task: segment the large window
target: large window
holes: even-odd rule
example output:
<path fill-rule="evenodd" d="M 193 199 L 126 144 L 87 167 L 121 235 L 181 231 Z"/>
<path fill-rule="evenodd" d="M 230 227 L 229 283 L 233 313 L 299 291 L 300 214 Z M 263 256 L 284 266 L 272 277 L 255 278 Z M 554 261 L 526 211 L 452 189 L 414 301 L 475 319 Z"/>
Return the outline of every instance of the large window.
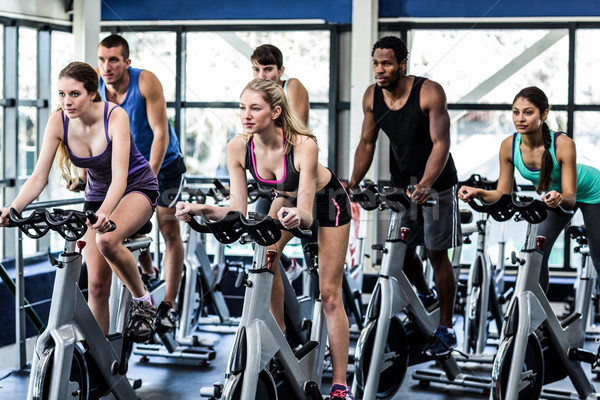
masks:
<path fill-rule="evenodd" d="M 449 103 L 509 103 L 520 89 L 527 86 L 538 86 L 543 89 L 554 104 L 565 104 L 567 100 L 568 78 L 568 30 L 510 30 L 417 30 L 412 32 L 412 44 L 409 50 L 410 74 L 424 75 L 438 82 L 444 87 Z"/>
<path fill-rule="evenodd" d="M 131 66 L 137 68 L 146 69 L 155 74 L 162 84 L 166 102 L 175 101 L 176 69 L 176 34 L 173 32 L 124 32 L 122 34 L 129 44 L 130 52 Z M 101 38 L 107 37 L 107 33 L 103 32 Z"/>
<path fill-rule="evenodd" d="M 186 158 L 188 173 L 213 176 L 226 175 L 225 152 L 226 142 L 241 131 L 237 105 L 241 91 L 252 78 L 250 55 L 257 46 L 263 44 L 273 44 L 282 51 L 285 70 L 283 79 L 298 78 L 308 90 L 310 103 L 327 103 L 329 96 L 329 31 L 287 31 L 253 32 L 190 32 L 186 34 L 186 82 L 183 90 L 185 102 L 202 102 L 207 104 L 197 109 L 187 109 L 184 117 L 185 139 L 182 144 Z M 327 166 L 328 155 L 329 129 L 328 110 L 312 107 L 310 111 L 309 126 L 317 136 L 320 150 L 319 161 Z"/>

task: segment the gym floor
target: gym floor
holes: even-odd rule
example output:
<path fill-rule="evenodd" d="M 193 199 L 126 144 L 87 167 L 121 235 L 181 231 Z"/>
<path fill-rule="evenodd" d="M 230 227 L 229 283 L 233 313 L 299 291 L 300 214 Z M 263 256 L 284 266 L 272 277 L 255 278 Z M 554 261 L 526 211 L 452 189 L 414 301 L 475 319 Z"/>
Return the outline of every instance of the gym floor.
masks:
<path fill-rule="evenodd" d="M 136 391 L 141 400 L 200 400 L 199 391 L 201 387 L 210 386 L 215 382 L 222 382 L 229 351 L 234 335 L 234 329 L 226 329 L 226 333 L 217 333 L 210 331 L 202 331 L 200 337 L 204 339 L 219 339 L 216 347 L 217 357 L 207 366 L 199 366 L 198 362 L 158 357 L 154 356 L 144 363 L 140 362 L 140 356 L 132 355 L 130 362 L 130 371 L 128 375 L 132 378 L 142 378 L 142 387 Z M 488 397 L 482 390 L 465 388 L 445 384 L 433 383 L 425 387 L 412 378 L 412 373 L 417 370 L 429 369 L 435 370 L 434 363 L 424 363 L 409 368 L 401 388 L 394 399 L 398 400 L 410 395 L 411 400 L 454 399 L 484 399 Z M 27 391 L 28 371 L 15 371 L 11 369 L 0 370 L 0 399 L 4 400 L 25 399 Z M 461 364 L 466 372 L 475 376 L 490 377 L 491 365 L 484 366 L 470 362 Z M 572 390 L 569 379 L 549 385 L 550 387 Z M 585 348 L 595 352 L 599 346 L 593 338 L 586 341 Z M 325 376 L 322 386 L 322 393 L 327 395 L 331 381 Z M 584 366 L 590 377 L 595 377 L 589 366 Z M 454 327 L 459 327 L 463 324 L 459 316 Z M 593 379 L 593 384 L 600 389 L 600 381 Z M 460 330 L 456 330 L 461 344 Z M 353 366 L 349 365 L 349 375 L 353 370 Z M 491 346 L 488 351 L 493 352 Z M 112 399 L 112 395 L 105 398 Z"/>

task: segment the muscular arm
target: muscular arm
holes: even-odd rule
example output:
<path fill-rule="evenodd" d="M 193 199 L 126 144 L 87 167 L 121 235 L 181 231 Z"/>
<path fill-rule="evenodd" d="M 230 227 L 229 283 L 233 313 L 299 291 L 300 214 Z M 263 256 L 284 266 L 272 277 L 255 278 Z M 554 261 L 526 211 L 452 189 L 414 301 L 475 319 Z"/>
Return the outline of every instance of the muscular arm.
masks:
<path fill-rule="evenodd" d="M 287 90 L 287 96 L 291 107 L 295 114 L 297 118 L 307 126 L 308 126 L 309 116 L 309 98 L 308 93 L 306 89 L 298 79 L 293 78 L 288 81 Z"/>
<path fill-rule="evenodd" d="M 442 87 L 437 83 L 426 79 L 421 90 L 421 107 L 425 113 L 429 116 L 430 126 L 430 135 L 433 145 L 432 150 L 428 158 L 423 176 L 418 184 L 427 190 L 431 188 L 443 170 L 448 159 L 450 146 L 450 118 L 447 110 L 446 97 Z"/>
<path fill-rule="evenodd" d="M 152 73 L 144 69 L 140 75 L 139 82 L 140 92 L 146 104 L 146 108 L 149 125 L 153 132 L 154 136 L 152 143 L 149 163 L 155 174 L 158 174 L 166 153 L 169 142 L 169 138 L 168 121 L 166 111 L 166 102 L 164 98 L 162 86 L 157 77 Z"/>
<path fill-rule="evenodd" d="M 363 178 L 369 169 L 373 159 L 378 135 L 380 129 L 375 119 L 373 112 L 373 99 L 374 85 L 371 85 L 365 92 L 363 99 L 363 111 L 364 117 L 361 132 L 361 137 L 355 153 L 354 164 L 352 173 L 347 187 L 356 187 Z"/>

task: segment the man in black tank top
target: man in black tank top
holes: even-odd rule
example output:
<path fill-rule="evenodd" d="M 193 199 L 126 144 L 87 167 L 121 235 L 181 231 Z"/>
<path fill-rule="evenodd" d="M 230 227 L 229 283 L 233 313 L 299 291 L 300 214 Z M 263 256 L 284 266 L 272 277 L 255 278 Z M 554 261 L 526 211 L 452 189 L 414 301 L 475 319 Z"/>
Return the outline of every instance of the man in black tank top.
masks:
<path fill-rule="evenodd" d="M 447 249 L 460 245 L 461 239 L 459 211 L 456 193 L 458 180 L 453 160 L 449 152 L 450 142 L 449 127 L 450 123 L 444 90 L 439 84 L 423 77 L 405 75 L 408 53 L 405 43 L 399 37 L 387 36 L 375 43 L 372 54 L 374 71 L 377 83 L 368 87 L 363 98 L 363 108 L 364 116 L 360 141 L 356 150 L 353 171 L 347 186 L 356 187 L 368 171 L 373 159 L 379 130 L 383 130 L 390 140 L 390 164 L 391 182 L 393 186 L 405 188 L 412 184 L 415 189 L 409 195 L 417 206 L 417 213 L 407 212 L 401 225 L 411 229 L 407 242 L 408 246 L 404 266 L 404 271 L 416 288 L 423 303 L 427 306 L 436 300 L 422 275 L 422 263 L 415 249 L 417 245 L 426 245 L 428 258 L 433 266 L 440 307 L 440 326 L 423 351 L 430 356 L 442 356 L 448 354 L 457 341 L 451 324 L 455 293 L 455 279 L 453 269 L 447 254 Z M 437 207 L 420 207 L 429 197 L 437 200 Z"/>

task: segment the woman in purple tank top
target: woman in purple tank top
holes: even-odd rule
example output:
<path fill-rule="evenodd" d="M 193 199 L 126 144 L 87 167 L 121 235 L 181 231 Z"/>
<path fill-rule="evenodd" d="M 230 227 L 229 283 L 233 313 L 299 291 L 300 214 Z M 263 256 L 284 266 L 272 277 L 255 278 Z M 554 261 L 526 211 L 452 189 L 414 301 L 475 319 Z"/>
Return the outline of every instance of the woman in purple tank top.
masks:
<path fill-rule="evenodd" d="M 74 62 L 65 67 L 59 75 L 58 83 L 59 109 L 50 116 L 45 131 L 41 151 L 32 175 L 24 184 L 20 192 L 10 206 L 2 210 L 0 216 L 0 226 L 6 226 L 9 220 L 8 215 L 11 207 L 20 212 L 38 197 L 46 185 L 55 155 L 64 177 L 72 189 L 78 182 L 76 166 L 86 168 L 87 178 L 84 209 L 94 209 L 98 218 L 94 224 L 89 223 L 84 239 L 87 244 L 84 250 L 88 269 L 88 303 L 103 332 L 108 334 L 109 324 L 108 300 L 113 270 L 134 296 L 128 333 L 134 341 L 147 341 L 153 334 L 152 321 L 156 311 L 155 303 L 144 287 L 132 253 L 123 246 L 123 240 L 135 233 L 149 220 L 152 215 L 158 194 L 158 186 L 156 177 L 143 157 L 139 157 L 129 130 L 128 116 L 124 110 L 111 103 L 102 102 L 98 93 L 98 77 L 93 68 L 86 63 Z M 109 219 L 116 224 L 116 229 L 109 233 Z"/>
<path fill-rule="evenodd" d="M 240 118 L 243 125 L 243 133 L 233 138 L 227 145 L 227 163 L 230 180 L 230 206 L 224 207 L 178 202 L 176 216 L 186 222 L 194 215 L 204 214 L 208 219 L 221 219 L 229 210 L 237 210 L 245 215 L 247 210 L 247 191 L 246 168 L 250 171 L 260 186 L 274 188 L 278 195 L 273 202 L 269 214 L 280 221 L 285 228 L 310 227 L 315 219 L 319 224 L 318 238 L 319 255 L 319 282 L 323 309 L 326 317 L 333 370 L 331 399 L 352 398 L 346 383 L 347 362 L 349 341 L 349 324 L 342 301 L 342 282 L 344 263 L 348 242 L 351 216 L 349 199 L 343 187 L 330 170 L 318 163 L 318 150 L 316 139 L 308 129 L 292 112 L 282 88 L 275 82 L 265 79 L 255 79 L 249 83 L 241 94 L 240 109 Z M 273 268 L 274 277 L 271 301 L 271 311 L 282 330 L 284 330 L 283 286 L 279 268 Z M 292 236 L 287 232 L 282 232 L 282 239 L 272 247 L 280 253 Z M 278 265 L 278 256 L 273 265 Z"/>

